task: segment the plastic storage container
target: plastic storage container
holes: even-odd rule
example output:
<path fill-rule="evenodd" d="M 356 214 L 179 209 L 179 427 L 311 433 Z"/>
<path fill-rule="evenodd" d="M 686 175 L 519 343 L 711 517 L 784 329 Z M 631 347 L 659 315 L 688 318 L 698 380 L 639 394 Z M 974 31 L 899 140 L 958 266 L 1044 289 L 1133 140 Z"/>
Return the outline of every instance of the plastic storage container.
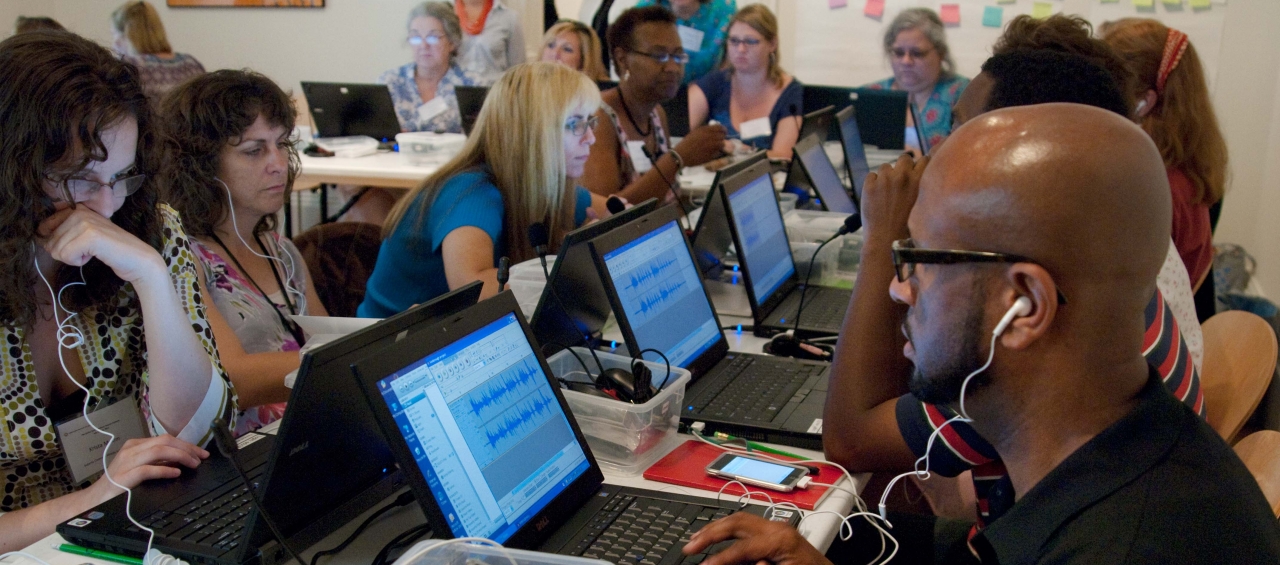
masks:
<path fill-rule="evenodd" d="M 845 215 L 826 211 L 792 210 L 783 216 L 800 280 L 806 277 L 813 254 L 819 243 L 832 236 L 843 226 Z M 820 251 L 815 262 L 816 266 L 811 281 L 814 285 L 844 288 L 852 288 L 859 266 L 863 240 L 860 230 L 830 243 Z"/>
<path fill-rule="evenodd" d="M 511 266 L 509 273 L 509 278 L 507 286 L 513 293 L 526 319 L 532 317 L 546 285 L 546 274 L 543 272 L 539 258 L 534 258 Z M 547 255 L 548 272 L 554 266 L 556 255 Z"/>
<path fill-rule="evenodd" d="M 672 366 L 669 381 L 655 397 L 645 404 L 634 404 L 566 390 L 562 391 L 595 456 L 603 468 L 625 475 L 637 475 L 668 452 L 679 440 L 676 436 L 685 390 L 690 379 L 690 371 Z M 560 351 L 547 360 L 554 376 L 572 381 L 587 381 L 582 365 L 567 351 Z M 630 370 L 631 358 L 606 352 L 596 352 L 604 369 L 619 368 Z M 645 362 L 652 372 L 654 385 L 659 386 L 667 375 L 665 362 Z M 582 348 L 573 348 L 593 372 L 599 371 L 590 352 Z"/>
<path fill-rule="evenodd" d="M 516 549 L 496 547 L 446 540 L 432 539 L 417 543 L 392 565 L 604 565 L 608 563 L 601 560 Z"/>

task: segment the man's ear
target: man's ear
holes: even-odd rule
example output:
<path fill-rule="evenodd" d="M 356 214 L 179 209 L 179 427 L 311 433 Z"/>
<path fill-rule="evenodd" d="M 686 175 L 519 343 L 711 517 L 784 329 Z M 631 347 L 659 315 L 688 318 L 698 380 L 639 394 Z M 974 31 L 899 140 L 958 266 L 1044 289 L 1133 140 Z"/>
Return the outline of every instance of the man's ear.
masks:
<path fill-rule="evenodd" d="M 999 338 L 1002 345 L 1010 349 L 1025 349 L 1048 332 L 1055 318 L 1059 304 L 1058 299 L 1059 293 L 1055 282 L 1044 268 L 1032 263 L 1017 263 L 1010 268 L 1005 277 L 1011 288 L 1002 291 L 1001 299 L 1006 309 L 1012 308 L 1019 298 L 1024 297 L 1030 301 L 1030 309 L 1025 314 L 1014 318 Z"/>

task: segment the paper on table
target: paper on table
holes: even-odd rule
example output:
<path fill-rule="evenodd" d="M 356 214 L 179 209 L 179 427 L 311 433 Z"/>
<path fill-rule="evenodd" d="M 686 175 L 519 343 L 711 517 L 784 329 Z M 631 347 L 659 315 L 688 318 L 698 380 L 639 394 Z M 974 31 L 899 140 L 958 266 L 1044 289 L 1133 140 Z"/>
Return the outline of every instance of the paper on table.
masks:
<path fill-rule="evenodd" d="M 1053 5 L 1048 2 L 1034 2 L 1031 17 L 1039 19 L 1044 19 L 1050 17 L 1053 12 Z"/>
<path fill-rule="evenodd" d="M 865 15 L 873 18 L 881 18 L 883 15 L 885 7 L 885 0 L 867 0 L 865 5 L 864 12 Z"/>
<path fill-rule="evenodd" d="M 368 318 L 356 318 L 312 316 L 292 315 L 292 319 L 299 324 L 308 336 L 316 336 L 328 334 L 345 335 L 369 326 L 381 320 L 380 319 Z"/>
<path fill-rule="evenodd" d="M 998 6 L 986 6 L 985 8 L 982 22 L 983 26 L 988 27 L 1001 28 L 1003 21 L 1003 8 Z"/>
<path fill-rule="evenodd" d="M 940 4 L 940 20 L 946 25 L 958 26 L 960 23 L 960 8 L 959 4 Z"/>

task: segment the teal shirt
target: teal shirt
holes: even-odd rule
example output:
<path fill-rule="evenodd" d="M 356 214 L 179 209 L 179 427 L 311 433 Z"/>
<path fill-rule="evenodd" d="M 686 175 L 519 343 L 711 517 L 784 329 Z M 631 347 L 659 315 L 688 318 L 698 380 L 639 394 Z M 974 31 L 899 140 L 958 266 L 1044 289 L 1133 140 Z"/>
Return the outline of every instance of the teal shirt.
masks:
<path fill-rule="evenodd" d="M 951 132 L 952 120 L 951 109 L 970 82 L 970 79 L 955 74 L 951 78 L 939 80 L 927 104 L 922 108 L 916 108 L 921 118 L 921 131 L 927 140 L 929 148 L 935 147 L 943 141 Z M 865 86 L 872 89 L 894 90 L 894 78 L 892 77 Z"/>
<path fill-rule="evenodd" d="M 719 65 L 727 35 L 728 24 L 737 10 L 736 0 L 710 0 L 701 5 L 697 13 L 692 18 L 676 20 L 678 25 L 690 27 L 704 33 L 701 49 L 696 51 L 686 50 L 690 57 L 689 63 L 685 65 L 683 83 L 690 83 L 716 69 Z M 635 7 L 643 7 L 656 5 L 671 10 L 670 0 L 640 0 Z"/>
<path fill-rule="evenodd" d="M 382 243 L 374 270 L 368 281 L 364 300 L 357 310 L 357 316 L 369 318 L 384 318 L 406 310 L 413 305 L 426 302 L 448 291 L 441 246 L 446 236 L 460 227 L 471 226 L 483 230 L 494 242 L 494 265 L 506 253 L 504 231 L 504 205 L 501 193 L 485 171 L 469 171 L 455 176 L 447 181 L 430 204 L 419 230 L 417 219 L 426 203 L 426 193 L 420 193 L 391 234 Z M 592 197 L 583 187 L 577 187 L 575 201 L 575 224 L 582 224 Z"/>

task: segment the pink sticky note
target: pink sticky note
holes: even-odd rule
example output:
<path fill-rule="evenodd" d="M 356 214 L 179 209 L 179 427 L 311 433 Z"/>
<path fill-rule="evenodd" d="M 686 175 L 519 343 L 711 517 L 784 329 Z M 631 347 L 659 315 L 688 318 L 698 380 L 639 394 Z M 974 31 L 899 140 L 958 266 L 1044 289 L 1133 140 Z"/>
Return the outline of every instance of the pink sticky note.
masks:
<path fill-rule="evenodd" d="M 942 4 L 940 7 L 940 18 L 945 25 L 958 26 L 960 23 L 960 8 L 959 4 Z"/>
<path fill-rule="evenodd" d="M 828 4 L 830 9 L 843 8 L 847 6 L 847 0 L 828 0 Z"/>
<path fill-rule="evenodd" d="M 866 16 L 879 19 L 884 15 L 885 0 L 867 0 L 865 5 L 864 12 Z"/>

